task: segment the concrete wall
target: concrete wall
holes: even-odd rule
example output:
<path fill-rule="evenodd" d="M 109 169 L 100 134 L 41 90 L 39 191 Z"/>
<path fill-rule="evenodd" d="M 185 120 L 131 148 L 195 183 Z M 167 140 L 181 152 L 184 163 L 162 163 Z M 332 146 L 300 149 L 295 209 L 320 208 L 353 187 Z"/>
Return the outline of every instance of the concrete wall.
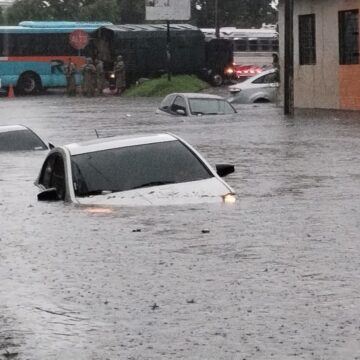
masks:
<path fill-rule="evenodd" d="M 339 65 L 338 15 L 339 10 L 360 9 L 360 0 L 296 0 L 294 3 L 294 91 L 295 107 L 302 108 L 352 109 L 360 109 L 360 65 Z M 299 65 L 299 50 L 298 15 L 315 14 L 316 18 L 316 65 Z M 284 0 L 280 2 L 279 15 L 280 41 L 280 57 L 283 70 L 284 48 Z"/>

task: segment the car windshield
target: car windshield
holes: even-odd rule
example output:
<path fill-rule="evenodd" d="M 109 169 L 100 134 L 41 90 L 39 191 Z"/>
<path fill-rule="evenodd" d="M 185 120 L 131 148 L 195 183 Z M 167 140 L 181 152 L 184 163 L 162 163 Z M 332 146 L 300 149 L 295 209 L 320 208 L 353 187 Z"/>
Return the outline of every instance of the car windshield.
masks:
<path fill-rule="evenodd" d="M 79 197 L 101 194 L 108 191 L 113 192 L 123 191 L 145 187 L 162 185 L 174 183 L 180 183 L 210 178 L 214 176 L 203 163 L 199 160 L 195 154 L 179 141 L 165 142 L 117 148 L 72 156 L 72 164 L 73 180 L 75 195 Z"/>
<path fill-rule="evenodd" d="M 46 150 L 47 146 L 43 142 L 36 134 L 29 130 L 24 129 L 24 130 L 9 131 L 5 132 L 0 132 L 0 151 L 18 151 L 39 150 Z"/>
<path fill-rule="evenodd" d="M 189 101 L 190 110 L 193 115 L 206 115 L 229 114 L 233 114 L 237 111 L 225 100 L 221 99 L 216 99 L 194 98 L 190 98 Z"/>

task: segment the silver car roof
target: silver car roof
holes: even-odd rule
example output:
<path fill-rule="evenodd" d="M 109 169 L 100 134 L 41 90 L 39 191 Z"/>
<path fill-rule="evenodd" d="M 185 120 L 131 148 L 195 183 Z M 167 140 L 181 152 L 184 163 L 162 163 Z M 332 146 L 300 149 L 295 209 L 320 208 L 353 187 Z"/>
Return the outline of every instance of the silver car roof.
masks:
<path fill-rule="evenodd" d="M 78 143 L 74 143 L 62 146 L 69 151 L 71 155 L 76 155 L 98 151 L 106 150 L 114 148 L 118 148 L 132 146 L 164 142 L 175 141 L 179 139 L 170 134 L 162 133 L 164 134 L 146 135 L 123 136 L 119 136 L 104 138 L 96 139 L 88 141 Z"/>

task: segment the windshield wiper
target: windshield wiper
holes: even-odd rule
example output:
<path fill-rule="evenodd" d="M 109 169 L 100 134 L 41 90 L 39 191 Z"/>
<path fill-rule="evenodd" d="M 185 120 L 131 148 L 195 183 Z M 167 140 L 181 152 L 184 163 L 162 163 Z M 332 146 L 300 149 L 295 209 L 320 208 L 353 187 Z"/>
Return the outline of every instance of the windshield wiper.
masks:
<path fill-rule="evenodd" d="M 131 189 L 137 189 L 146 187 L 159 186 L 163 185 L 172 184 L 175 182 L 173 181 L 154 181 L 146 183 L 145 183 L 141 185 L 137 186 Z"/>

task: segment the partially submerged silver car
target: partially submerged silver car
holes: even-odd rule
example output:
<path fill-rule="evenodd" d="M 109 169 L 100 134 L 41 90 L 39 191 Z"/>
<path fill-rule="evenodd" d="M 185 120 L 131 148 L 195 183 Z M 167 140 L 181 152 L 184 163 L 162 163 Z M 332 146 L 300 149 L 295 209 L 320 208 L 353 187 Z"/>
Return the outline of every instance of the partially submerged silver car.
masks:
<path fill-rule="evenodd" d="M 216 172 L 197 151 L 186 142 L 177 136 L 167 133 L 163 134 L 130 137 L 114 137 L 99 139 L 82 143 L 76 143 L 54 148 L 47 156 L 35 184 L 42 190 L 38 195 L 38 200 L 62 200 L 84 205 L 102 205 L 106 206 L 127 205 L 170 205 L 211 202 L 235 202 L 234 190 L 220 178 L 234 171 L 234 166 L 225 164 L 217 165 Z"/>
<path fill-rule="evenodd" d="M 234 108 L 227 100 L 220 96 L 210 94 L 198 93 L 173 93 L 166 96 L 161 103 L 156 113 L 161 114 L 180 116 L 191 116 L 214 115 L 229 115 L 237 112 Z"/>
<path fill-rule="evenodd" d="M 231 103 L 240 103 L 244 104 L 257 103 L 267 103 L 276 101 L 277 93 L 279 86 L 279 77 L 278 70 L 274 69 L 269 69 L 244 81 L 240 83 L 229 86 L 228 89 L 230 93 L 230 97 L 227 99 Z"/>

